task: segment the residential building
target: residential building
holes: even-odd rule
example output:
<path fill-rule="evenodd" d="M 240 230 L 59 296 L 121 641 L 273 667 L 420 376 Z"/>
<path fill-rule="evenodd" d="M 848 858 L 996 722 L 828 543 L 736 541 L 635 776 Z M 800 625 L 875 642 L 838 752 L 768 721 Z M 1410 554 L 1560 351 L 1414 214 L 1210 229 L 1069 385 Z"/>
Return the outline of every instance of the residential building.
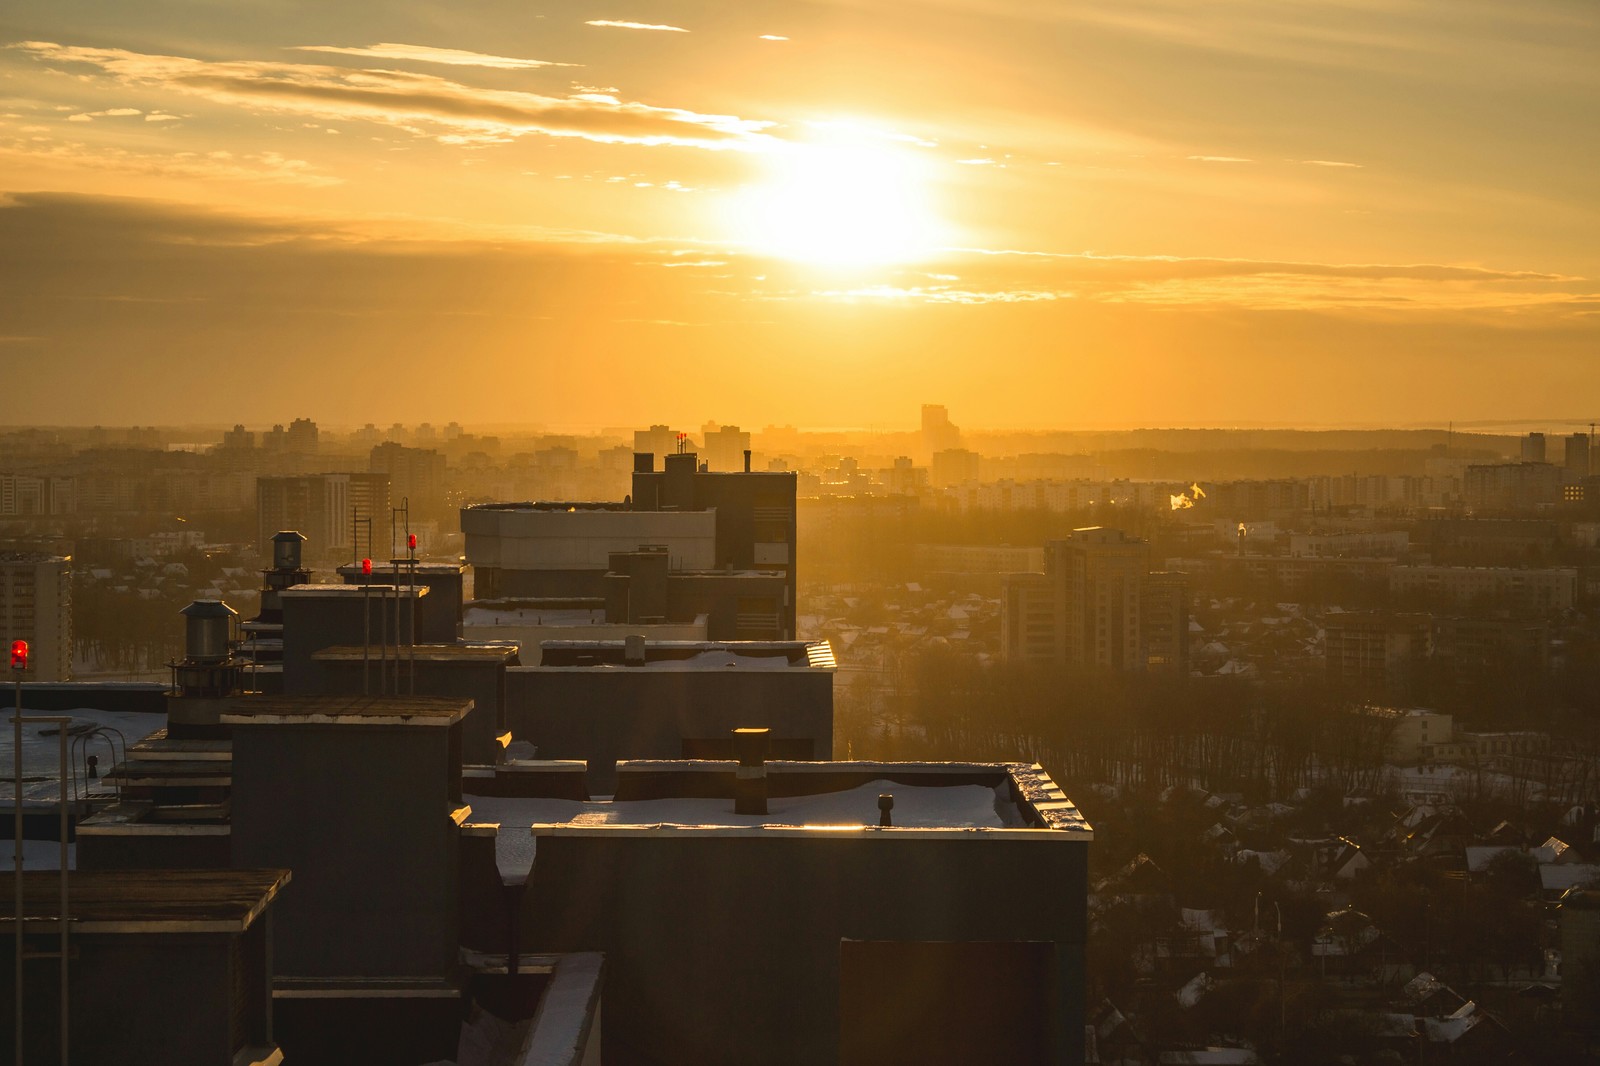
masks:
<path fill-rule="evenodd" d="M 1415 664 L 1429 655 L 1431 648 L 1431 620 L 1426 614 L 1402 614 L 1375 611 L 1331 613 L 1324 618 L 1324 651 L 1326 676 L 1330 682 L 1346 685 L 1360 692 L 1385 693 L 1401 690 L 1411 679 Z"/>
<path fill-rule="evenodd" d="M 1463 494 L 1468 507 L 1476 511 L 1505 511 L 1530 510 L 1558 503 L 1562 497 L 1562 470 L 1542 461 L 1507 464 L 1468 466 L 1463 481 Z"/>
<path fill-rule="evenodd" d="M 1578 572 L 1576 568 L 1536 568 L 1403 565 L 1388 570 L 1388 582 L 1391 593 L 1425 598 L 1432 602 L 1497 605 L 1524 612 L 1542 613 L 1572 609 L 1577 588 Z"/>
<path fill-rule="evenodd" d="M 383 546 L 391 540 L 389 479 L 387 474 L 353 472 L 258 478 L 256 483 L 258 543 L 264 553 L 269 551 L 274 535 L 281 530 L 298 530 L 305 535 L 307 556 L 325 559 L 338 556 L 384 557 L 392 553 Z"/>
<path fill-rule="evenodd" d="M 1046 544 L 1044 574 L 1012 574 L 1002 580 L 1002 652 L 1008 657 L 1120 670 L 1171 669 L 1187 671 L 1188 652 L 1187 577 L 1177 573 L 1149 574 L 1148 544 L 1119 530 L 1088 526 L 1074 531 L 1069 538 Z"/>
<path fill-rule="evenodd" d="M 27 679 L 31 681 L 65 681 L 70 679 L 72 668 L 71 581 L 71 557 L 35 552 L 0 552 L 0 641 L 6 648 L 17 639 L 28 641 L 30 653 Z"/>

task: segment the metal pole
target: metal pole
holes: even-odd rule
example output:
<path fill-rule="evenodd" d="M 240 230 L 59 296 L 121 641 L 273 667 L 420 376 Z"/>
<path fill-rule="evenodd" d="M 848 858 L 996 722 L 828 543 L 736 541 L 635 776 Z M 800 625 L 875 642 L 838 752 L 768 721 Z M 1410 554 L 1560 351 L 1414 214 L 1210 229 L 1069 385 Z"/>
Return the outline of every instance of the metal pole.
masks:
<path fill-rule="evenodd" d="M 62 1066 L 69 1066 L 69 1026 L 68 1003 L 69 996 L 68 949 L 69 880 L 68 875 L 68 838 L 69 832 L 67 786 L 68 754 L 68 719 L 62 719 L 59 725 L 61 783 L 60 788 L 60 879 L 59 976 L 60 1026 L 60 1059 Z"/>
<path fill-rule="evenodd" d="M 15 1028 L 15 1061 L 19 1066 L 23 1063 L 24 901 L 23 818 L 22 810 L 23 756 L 22 677 L 19 669 L 15 674 L 15 712 L 12 720 L 14 727 L 14 852 L 15 878 L 14 899 L 15 921 Z"/>

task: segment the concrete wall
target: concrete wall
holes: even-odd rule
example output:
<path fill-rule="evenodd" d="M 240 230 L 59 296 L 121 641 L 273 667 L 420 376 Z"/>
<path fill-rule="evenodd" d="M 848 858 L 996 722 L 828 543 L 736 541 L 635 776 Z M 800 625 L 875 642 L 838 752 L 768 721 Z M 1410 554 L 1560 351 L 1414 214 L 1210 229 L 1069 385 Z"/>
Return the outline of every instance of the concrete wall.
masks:
<path fill-rule="evenodd" d="M 423 643 L 453 643 L 462 636 L 464 567 L 435 564 L 420 564 L 414 575 L 401 566 L 398 579 L 392 567 L 375 561 L 373 574 L 369 578 L 354 567 L 340 566 L 337 571 L 346 584 L 364 584 L 410 583 L 414 576 L 416 583 L 428 587 L 429 592 L 418 604 L 416 641 Z"/>
<path fill-rule="evenodd" d="M 590 765 L 588 778 L 591 795 L 611 794 L 615 786 L 614 762 L 622 758 L 681 758 L 683 739 L 726 738 L 735 727 L 768 727 L 774 738 L 812 738 L 815 759 L 833 758 L 833 671 L 797 667 L 792 669 L 656 669 L 511 667 L 507 672 L 506 723 L 516 739 L 534 743 L 540 759 L 585 759 Z"/>
<path fill-rule="evenodd" d="M 606 570 L 610 551 L 634 551 L 642 544 L 667 544 L 674 569 L 702 569 L 716 566 L 716 515 L 712 512 L 674 512 L 603 510 L 552 510 L 468 508 L 460 512 L 468 562 L 472 565 L 512 570 Z"/>
<path fill-rule="evenodd" d="M 234 866 L 292 869 L 294 881 L 275 903 L 274 972 L 277 976 L 446 977 L 457 964 L 457 828 L 448 815 L 456 799 L 451 791 L 449 728 L 424 726 L 240 724 L 234 727 L 232 814 Z"/>
<path fill-rule="evenodd" d="M 686 833 L 648 837 L 560 836 L 540 838 L 534 872 L 519 915 L 522 945 L 529 951 L 605 951 L 607 956 L 603 1036 L 608 1066 L 836 1062 L 840 1057 L 841 941 L 1041 941 L 1054 943 L 1050 1031 L 1056 1063 L 1082 1062 L 1087 845 L 1057 841 L 899 838 L 734 837 Z M 1037 979 L 1022 973 L 971 973 L 974 985 Z M 893 987 L 883 989 L 885 1009 L 914 1011 L 918 1006 Z M 1007 1048 L 995 1047 L 992 1062 L 1012 1061 Z M 1017 995 L 1037 996 L 1037 988 L 1018 988 Z"/>
<path fill-rule="evenodd" d="M 78 934 L 71 938 L 73 957 L 69 972 L 70 1047 L 72 1062 L 164 1066 L 179 1062 L 199 1066 L 231 1066 L 236 1045 L 230 1032 L 231 990 L 242 975 L 238 962 L 230 957 L 230 940 L 245 938 L 213 934 Z M 55 963 L 43 960 L 29 964 L 25 980 L 24 1061 L 31 1063 L 59 1062 L 58 972 Z M 0 975 L 0 1003 L 5 1003 L 5 1038 L 0 1041 L 0 1063 L 13 1063 L 12 1004 L 16 1001 L 13 968 L 7 964 Z M 0 950 L 10 959 L 13 951 L 11 935 L 0 937 Z M 258 947 L 261 935 L 254 927 L 247 933 Z"/>
<path fill-rule="evenodd" d="M 406 649 L 402 647 L 399 668 L 399 691 L 404 695 L 464 697 L 474 700 L 474 706 L 462 723 L 462 758 L 465 763 L 494 763 L 500 748 L 495 738 L 504 731 L 504 708 L 506 696 L 506 667 L 505 662 L 468 658 L 447 660 L 421 659 L 414 662 L 415 680 L 414 693 L 410 681 L 414 664 L 405 658 Z M 316 680 L 312 692 L 331 695 L 362 695 L 364 666 L 361 661 L 321 660 L 314 663 Z M 368 667 L 370 692 L 377 693 L 379 663 L 375 656 Z M 396 666 L 391 659 L 389 666 L 392 676 Z"/>
<path fill-rule="evenodd" d="M 414 601 L 409 595 L 385 600 L 376 587 L 367 595 L 349 591 L 350 586 L 323 586 L 326 591 L 306 592 L 288 589 L 283 595 L 283 693 L 289 695 L 317 694 L 321 674 L 312 659 L 315 652 L 334 646 L 362 646 L 370 635 L 374 659 L 378 654 L 378 645 L 387 630 L 390 647 L 394 647 L 396 627 L 402 636 L 409 637 L 411 631 L 410 614 Z"/>

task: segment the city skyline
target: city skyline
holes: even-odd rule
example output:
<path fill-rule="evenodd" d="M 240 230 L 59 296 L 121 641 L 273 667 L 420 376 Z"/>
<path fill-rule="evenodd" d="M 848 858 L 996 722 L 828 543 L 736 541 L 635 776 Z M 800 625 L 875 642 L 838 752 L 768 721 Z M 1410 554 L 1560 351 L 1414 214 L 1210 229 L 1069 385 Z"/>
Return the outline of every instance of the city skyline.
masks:
<path fill-rule="evenodd" d="M 662 411 L 717 411 L 741 425 L 881 426 L 925 396 L 947 399 L 973 427 L 1416 424 L 1574 413 L 1593 401 L 1598 224 L 1589 182 L 1599 80 L 1586 50 L 1600 17 L 1580 3 L 1428 5 L 1328 0 L 1281 12 L 1245 2 L 1201 14 L 1168 0 L 1050 8 L 1002 3 L 741 5 L 481 5 L 446 16 L 422 4 L 315 9 L 286 4 L 16 4 L 0 38 L 0 247 L 7 248 L 0 358 L 9 371 L 0 417 L 7 424 L 274 423 L 290 411 L 327 423 L 646 425 Z"/>

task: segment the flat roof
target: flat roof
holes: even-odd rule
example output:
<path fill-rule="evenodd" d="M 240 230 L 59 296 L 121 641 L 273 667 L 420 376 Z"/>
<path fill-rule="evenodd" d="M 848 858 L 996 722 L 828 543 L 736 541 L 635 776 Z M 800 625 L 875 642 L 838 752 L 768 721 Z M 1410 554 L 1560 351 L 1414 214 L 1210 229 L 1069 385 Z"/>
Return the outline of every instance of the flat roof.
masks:
<path fill-rule="evenodd" d="M 279 597 L 299 598 L 333 597 L 362 598 L 376 592 L 401 597 L 412 596 L 419 597 L 429 594 L 429 586 L 421 584 L 398 584 L 376 582 L 352 584 L 342 583 L 305 583 L 292 586 L 279 592 Z"/>
<path fill-rule="evenodd" d="M 833 669 L 837 666 L 828 641 L 646 641 L 644 663 L 631 665 L 626 664 L 626 640 L 546 640 L 541 642 L 541 665 L 536 669 L 721 670 L 731 667 L 742 669 Z"/>
<path fill-rule="evenodd" d="M 495 832 L 497 865 L 508 882 L 524 881 L 531 870 L 540 836 L 655 836 L 672 835 L 851 837 L 885 834 L 891 838 L 1002 839 L 1088 842 L 1093 829 L 1038 764 L 1000 763 L 767 762 L 769 789 L 766 815 L 737 815 L 732 796 L 677 795 L 620 800 L 609 797 L 585 801 L 467 794 L 462 798 L 472 807 L 464 831 Z M 702 786 L 710 775 L 733 779 L 737 763 L 717 760 L 644 760 L 619 763 L 619 774 L 693 774 Z M 890 827 L 879 827 L 878 796 L 894 795 Z M 846 778 L 854 783 L 829 787 L 828 776 Z M 804 777 L 812 777 L 814 788 L 805 788 Z"/>
<path fill-rule="evenodd" d="M 454 575 L 463 573 L 466 565 L 462 563 L 430 562 L 412 561 L 402 557 L 389 560 L 373 560 L 373 576 L 377 577 L 386 574 L 393 576 L 397 568 L 402 577 L 414 571 L 420 575 Z M 359 564 L 342 564 L 335 568 L 337 573 L 361 576 L 363 572 Z"/>
<path fill-rule="evenodd" d="M 288 869 L 196 870 L 160 870 L 72 871 L 67 882 L 72 933 L 232 933 L 246 930 L 292 877 Z M 24 874 L 24 919 L 27 932 L 54 931 L 59 913 L 59 872 L 38 871 Z M 0 876 L 0 933 L 15 935 L 15 878 Z"/>
<path fill-rule="evenodd" d="M 236 699 L 220 717 L 222 723 L 237 725 L 266 724 L 329 724 L 447 726 L 460 721 L 476 704 L 468 698 L 393 696 L 246 696 Z"/>
<path fill-rule="evenodd" d="M 77 794 L 104 795 L 115 790 L 105 777 L 84 780 L 86 754 L 98 755 L 102 774 L 108 774 L 119 759 L 111 744 L 130 747 L 154 730 L 166 727 L 165 714 L 80 708 L 58 711 L 25 709 L 24 717 L 68 717 L 69 774 L 68 789 L 72 795 L 71 767 L 77 767 Z M 23 775 L 22 798 L 24 807 L 53 808 L 60 800 L 60 739 L 54 722 L 28 722 L 23 725 Z M 0 711 L 0 801 L 8 805 L 14 796 L 14 727 L 10 724 L 13 708 Z M 94 729 L 105 729 L 104 733 L 88 736 Z"/>
<path fill-rule="evenodd" d="M 410 659 L 428 662 L 503 662 L 516 658 L 519 648 L 513 644 L 423 644 L 409 645 L 401 644 L 397 655 L 401 660 Z M 366 660 L 376 661 L 380 658 L 379 649 L 350 645 L 329 647 L 313 653 L 313 661 L 360 662 Z M 390 652 L 390 660 L 396 656 Z"/>

